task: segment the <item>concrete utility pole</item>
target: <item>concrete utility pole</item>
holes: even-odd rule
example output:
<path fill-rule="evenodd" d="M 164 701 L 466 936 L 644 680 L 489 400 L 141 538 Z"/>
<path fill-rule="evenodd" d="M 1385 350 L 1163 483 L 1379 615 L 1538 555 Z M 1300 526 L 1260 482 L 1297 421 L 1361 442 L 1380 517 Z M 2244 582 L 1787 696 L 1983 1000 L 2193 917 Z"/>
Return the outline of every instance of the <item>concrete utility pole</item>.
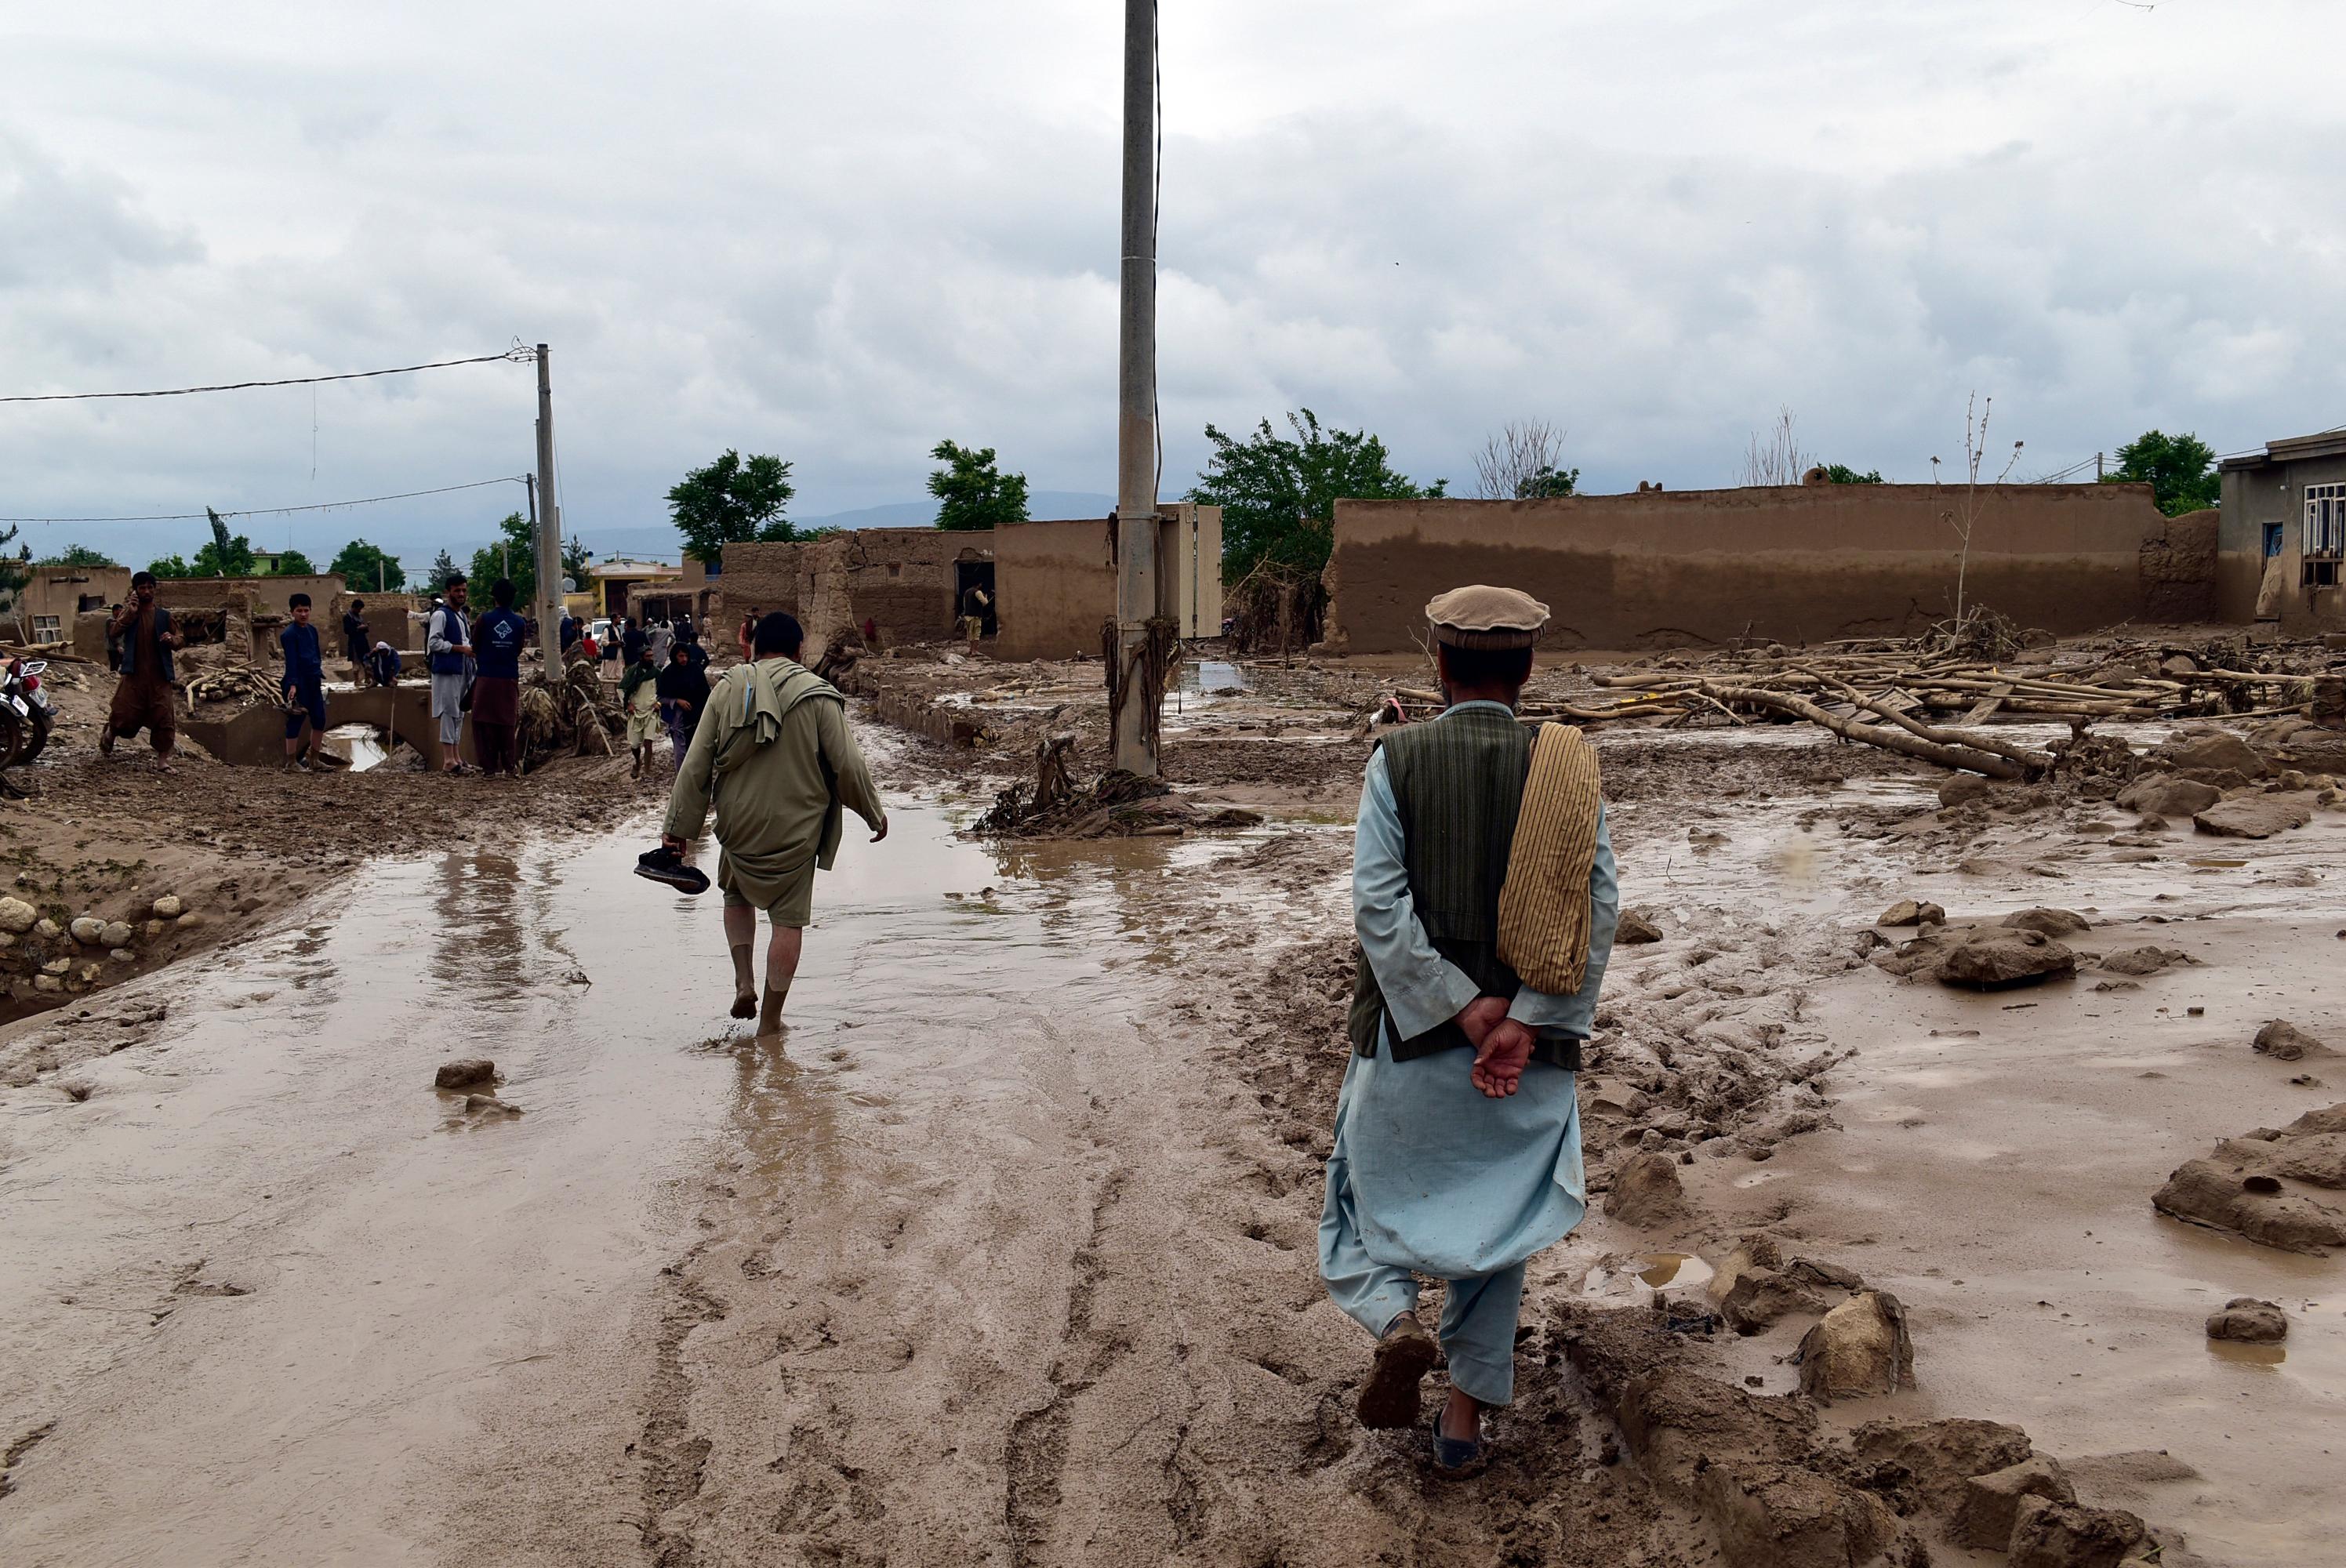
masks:
<path fill-rule="evenodd" d="M 1118 475 L 1117 521 L 1118 668 L 1108 672 L 1112 692 L 1120 677 L 1132 696 L 1117 713 L 1112 766 L 1148 779 L 1158 775 L 1154 719 L 1140 699 L 1139 663 L 1146 656 L 1148 620 L 1157 614 L 1158 496 L 1157 491 L 1156 341 L 1157 225 L 1154 158 L 1157 0 L 1127 0 L 1119 366 Z"/>
<path fill-rule="evenodd" d="M 548 346 L 541 342 L 536 346 L 538 410 L 536 427 L 536 473 L 532 499 L 543 494 L 543 504 L 535 508 L 543 520 L 536 531 L 537 567 L 536 614 L 544 667 L 549 680 L 558 679 L 561 670 L 559 636 L 562 600 L 559 511 L 553 484 L 553 438 Z"/>

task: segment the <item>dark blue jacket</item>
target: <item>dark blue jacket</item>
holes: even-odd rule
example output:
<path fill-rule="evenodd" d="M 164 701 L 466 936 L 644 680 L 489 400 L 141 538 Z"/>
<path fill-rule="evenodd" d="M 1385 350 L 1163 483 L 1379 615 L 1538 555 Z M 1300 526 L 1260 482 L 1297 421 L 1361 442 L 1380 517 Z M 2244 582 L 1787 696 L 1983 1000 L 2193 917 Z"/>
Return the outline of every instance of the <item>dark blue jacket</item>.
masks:
<path fill-rule="evenodd" d="M 510 608 L 494 608 L 475 621 L 473 629 L 476 677 L 519 679 L 519 661 L 527 640 L 527 623 L 525 617 Z"/>
<path fill-rule="evenodd" d="M 159 640 L 172 631 L 172 620 L 168 610 L 158 605 L 153 607 L 153 631 L 158 642 L 159 669 L 163 681 L 170 683 L 176 679 L 172 649 Z M 138 651 L 137 645 L 137 617 L 135 614 L 120 636 L 121 657 L 119 674 L 125 680 L 136 674 L 136 662 Z"/>
<path fill-rule="evenodd" d="M 444 603 L 432 612 L 432 619 L 427 624 L 428 663 L 433 675 L 465 673 L 467 656 L 454 651 L 453 647 L 438 651 L 429 651 L 429 639 L 433 633 L 431 628 L 436 624 L 443 641 L 451 645 L 461 644 L 470 646 L 471 640 L 466 616 L 453 606 Z"/>
<path fill-rule="evenodd" d="M 314 689 L 322 684 L 323 671 L 321 643 L 315 624 L 291 623 L 280 632 L 285 667 L 284 685 L 306 691 Z"/>

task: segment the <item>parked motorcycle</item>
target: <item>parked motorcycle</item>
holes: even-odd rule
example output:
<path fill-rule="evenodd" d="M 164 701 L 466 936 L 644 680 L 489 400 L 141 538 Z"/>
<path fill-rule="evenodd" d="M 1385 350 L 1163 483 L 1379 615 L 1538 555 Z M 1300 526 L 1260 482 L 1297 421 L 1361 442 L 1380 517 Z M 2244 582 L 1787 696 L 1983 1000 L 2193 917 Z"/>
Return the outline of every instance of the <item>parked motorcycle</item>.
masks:
<path fill-rule="evenodd" d="M 0 766 L 12 766 L 35 760 L 46 748 L 54 722 L 55 713 L 40 677 L 48 662 L 11 657 L 0 673 Z"/>

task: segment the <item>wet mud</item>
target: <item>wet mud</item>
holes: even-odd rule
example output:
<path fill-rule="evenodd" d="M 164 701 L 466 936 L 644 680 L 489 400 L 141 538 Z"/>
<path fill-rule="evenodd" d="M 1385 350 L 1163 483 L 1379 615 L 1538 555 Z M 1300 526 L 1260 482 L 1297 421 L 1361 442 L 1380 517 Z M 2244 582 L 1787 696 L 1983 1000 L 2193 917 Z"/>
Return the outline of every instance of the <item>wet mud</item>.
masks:
<path fill-rule="evenodd" d="M 627 833 L 375 861 L 199 972 L 169 968 L 0 1039 L 22 1055 L 42 1029 L 102 1031 L 107 1048 L 0 1095 L 0 1556 L 12 1563 L 325 1560 L 555 1563 L 1688 1563 L 1795 1561 L 1769 1533 L 1815 1503 L 1843 1542 L 1976 1562 L 1945 1534 L 1974 1464 L 2056 1454 L 2080 1508 L 2127 1509 L 2163 1531 L 2168 1563 L 2308 1563 L 2344 1524 L 2327 1452 L 2346 1444 L 2346 1258 L 2295 1256 L 2157 1214 L 2151 1195 L 2186 1159 L 2346 1097 L 2346 1074 L 2253 1047 L 2273 1017 L 2346 1046 L 2335 986 L 2346 815 L 2257 841 L 2148 832 L 2105 800 L 2003 799 L 1942 809 L 1935 772 L 1783 729 L 1621 736 L 1600 741 L 1627 905 L 1650 919 L 1654 941 L 1617 950 L 1582 1090 L 1593 1214 L 1531 1271 L 1515 1407 L 1494 1417 L 1489 1467 L 1463 1482 L 1431 1474 L 1423 1433 L 1363 1431 L 1352 1416 L 1369 1343 L 1320 1289 L 1313 1243 L 1350 982 L 1349 806 L 1366 745 L 1345 711 L 1271 678 L 1244 695 L 1183 694 L 1190 794 L 1273 813 L 1263 828 L 1175 839 L 990 846 L 963 834 L 1014 761 L 872 738 L 901 807 L 886 844 L 851 843 L 819 894 L 784 1040 L 753 1041 L 722 1016 L 731 989 L 716 908 L 632 879 Z M 1985 994 L 1894 975 L 1872 961 L 1916 934 L 1870 923 L 1900 899 L 1938 904 L 1961 927 L 2039 906 L 2078 911 L 2076 978 Z M 1902 1303 L 1913 1370 L 1894 1393 L 1806 1401 L 1794 1357 L 1827 1307 L 1876 1291 Z M 2236 1297 L 2277 1302 L 2290 1321 L 2279 1343 L 2209 1339 L 2205 1320 Z M 494 1057 L 507 1116 L 433 1086 L 442 1063 Z M 1605 1212 L 1638 1161 L 1673 1177 L 1673 1202 Z M 2186 955 L 2136 973 L 2100 962 L 2148 946 Z M 1705 1444 L 1740 1487 L 1730 1496 L 1684 1457 Z"/>

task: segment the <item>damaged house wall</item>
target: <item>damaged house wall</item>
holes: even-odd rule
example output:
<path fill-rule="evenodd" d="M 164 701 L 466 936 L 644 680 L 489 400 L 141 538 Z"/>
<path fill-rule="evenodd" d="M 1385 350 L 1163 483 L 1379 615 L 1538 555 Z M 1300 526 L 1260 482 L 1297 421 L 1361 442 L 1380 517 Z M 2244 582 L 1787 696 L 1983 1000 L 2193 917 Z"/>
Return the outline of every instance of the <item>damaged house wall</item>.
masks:
<path fill-rule="evenodd" d="M 1024 522 L 994 531 L 1000 628 L 994 650 L 996 657 L 1011 661 L 1098 655 L 1103 624 L 1117 614 L 1117 585 L 1111 558 L 1111 523 L 1104 519 Z"/>
<path fill-rule="evenodd" d="M 2218 586 L 2221 616 L 2229 621 L 2275 623 L 2289 636 L 2346 630 L 2346 431 L 2270 442 L 2263 451 L 2225 458 L 2219 465 L 2222 493 Z"/>
<path fill-rule="evenodd" d="M 1518 586 L 1548 604 L 1553 614 L 1546 647 L 1620 649 L 1723 643 L 1744 636 L 1795 643 L 1912 633 L 1953 613 L 1961 541 L 1950 518 L 1963 503 L 1960 487 L 1822 484 L 1497 502 L 1451 499 L 1337 502 L 1327 632 L 1331 651 L 1373 653 L 1417 650 L 1426 600 L 1444 588 L 1481 581 Z M 2217 531 L 2210 514 L 2170 520 L 2157 511 L 2147 484 L 1983 485 L 1964 576 L 1965 602 L 1986 604 L 2026 626 L 2065 635 L 2129 620 L 2189 621 L 2213 617 Z"/>
<path fill-rule="evenodd" d="M 728 544 L 719 576 L 720 607 L 711 612 L 729 626 L 752 606 L 767 612 L 785 610 L 800 618 L 812 650 L 867 619 L 875 622 L 882 645 L 944 640 L 955 636 L 956 565 L 962 562 L 991 564 L 994 535 L 991 531 L 948 531 L 933 528 L 872 528 L 846 531 L 798 544 Z"/>

